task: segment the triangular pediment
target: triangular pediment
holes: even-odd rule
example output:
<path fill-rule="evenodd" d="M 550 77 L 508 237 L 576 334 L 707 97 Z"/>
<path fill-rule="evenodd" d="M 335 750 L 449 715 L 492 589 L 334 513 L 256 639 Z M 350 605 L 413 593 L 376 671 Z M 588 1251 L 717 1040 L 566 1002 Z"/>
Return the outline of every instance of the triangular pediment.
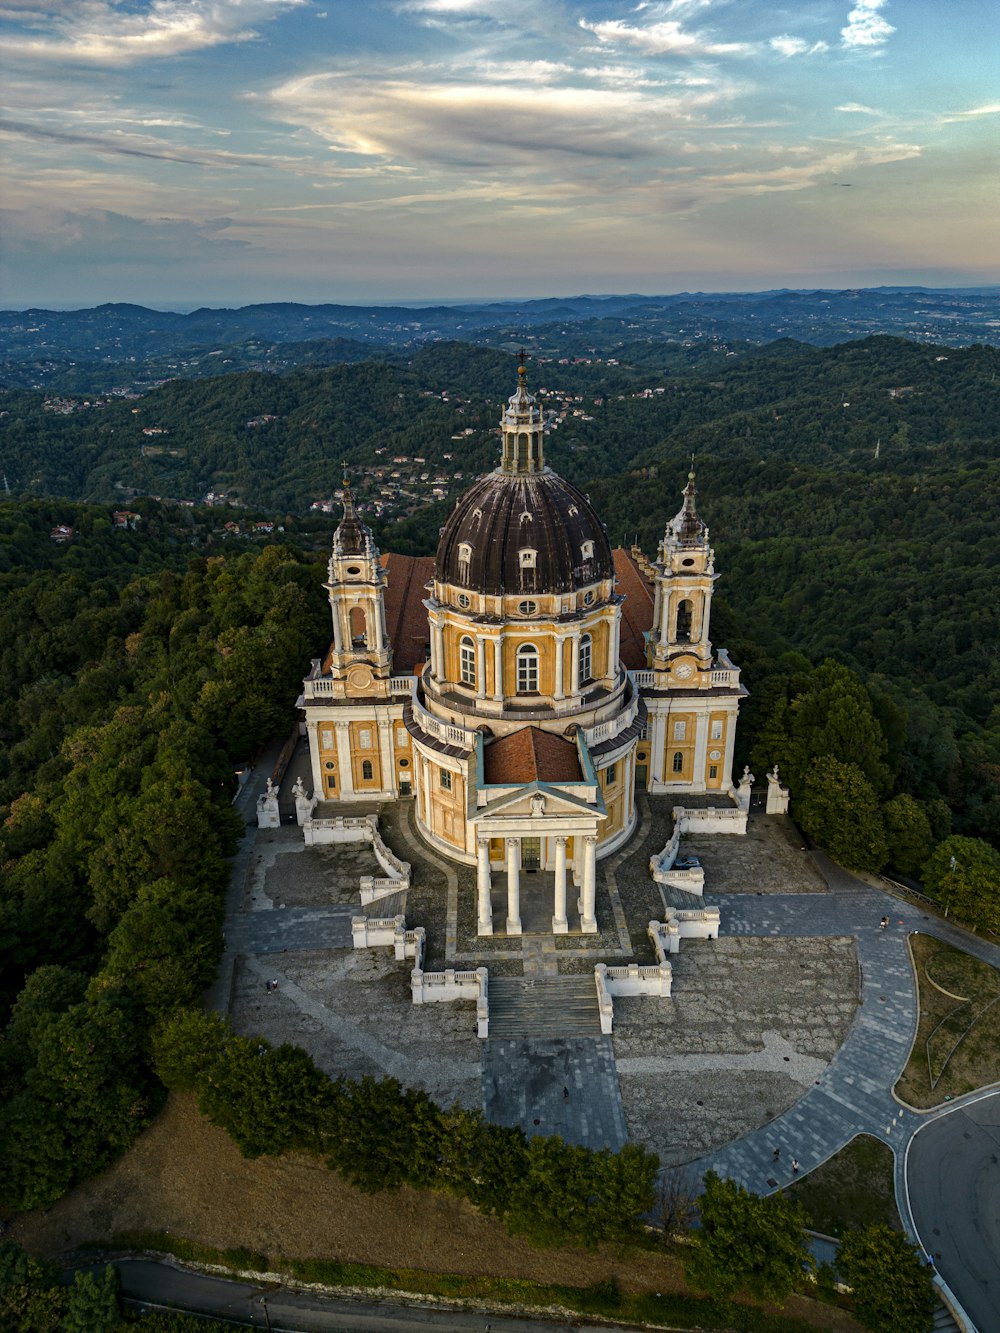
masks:
<path fill-rule="evenodd" d="M 482 816 L 502 814 L 506 816 L 537 818 L 541 824 L 547 817 L 562 815 L 579 816 L 582 812 L 601 818 L 606 817 L 606 809 L 598 789 L 596 802 L 588 802 L 582 794 L 578 796 L 535 782 L 505 793 L 477 809 L 470 817 L 472 822 Z"/>

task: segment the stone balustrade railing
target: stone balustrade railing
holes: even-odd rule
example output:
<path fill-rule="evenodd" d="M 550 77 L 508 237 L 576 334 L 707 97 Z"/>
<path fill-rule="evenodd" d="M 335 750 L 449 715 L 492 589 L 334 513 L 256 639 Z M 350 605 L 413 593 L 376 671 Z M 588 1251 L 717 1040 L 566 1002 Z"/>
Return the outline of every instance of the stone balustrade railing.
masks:
<path fill-rule="evenodd" d="M 597 964 L 595 968 L 595 978 L 601 1031 L 603 1035 L 610 1035 L 613 1030 L 613 1023 L 614 1009 L 612 997 L 607 987 L 604 964 Z"/>
<path fill-rule="evenodd" d="M 395 855 L 382 839 L 378 829 L 377 816 L 372 815 L 368 817 L 371 829 L 373 853 L 388 877 L 397 880 L 397 889 L 408 888 L 410 883 L 411 865 Z"/>
<path fill-rule="evenodd" d="M 720 912 L 718 907 L 706 906 L 701 908 L 687 909 L 672 909 L 666 914 L 668 921 L 676 924 L 681 938 L 717 939 L 720 932 Z"/>
<path fill-rule="evenodd" d="M 393 917 L 381 918 L 369 918 L 362 916 L 353 916 L 351 920 L 352 934 L 352 944 L 354 948 L 362 948 L 382 946 L 394 946 L 396 938 L 397 931 L 405 931 L 405 916 L 397 915 Z"/>
<path fill-rule="evenodd" d="M 488 997 L 488 970 L 484 967 L 467 971 L 445 970 L 441 972 L 424 972 L 415 966 L 411 974 L 411 997 L 414 1005 L 472 999 L 476 1000 L 477 1022 L 477 1036 L 482 1039 L 488 1037 L 489 1014 Z"/>
<path fill-rule="evenodd" d="M 595 965 L 595 981 L 602 1034 L 609 1035 L 613 1030 L 614 996 L 651 996 L 659 998 L 670 998 L 672 986 L 672 965 L 664 959 L 655 965 L 641 965 L 634 963 L 610 966 L 602 963 Z"/>
<path fill-rule="evenodd" d="M 364 876 L 360 878 L 360 896 L 361 904 L 365 906 L 400 892 L 404 885 L 397 879 L 385 877 Z"/>
<path fill-rule="evenodd" d="M 418 701 L 415 693 L 412 700 L 413 719 L 422 731 L 447 744 L 456 745 L 471 751 L 475 748 L 476 731 L 436 718 Z"/>
<path fill-rule="evenodd" d="M 592 746 L 617 736 L 629 728 L 635 720 L 640 707 L 640 698 L 637 688 L 633 687 L 631 691 L 631 699 L 624 709 L 616 715 L 585 729 L 584 734 L 587 745 Z"/>
<path fill-rule="evenodd" d="M 674 830 L 670 839 L 660 852 L 650 858 L 649 865 L 650 874 L 656 882 L 661 883 L 665 882 L 664 877 L 671 869 L 677 857 L 679 850 L 681 831 L 679 823 L 675 822 Z"/>
<path fill-rule="evenodd" d="M 696 809 L 674 806 L 673 813 L 676 828 L 682 833 L 690 832 L 696 834 L 717 833 L 745 835 L 747 829 L 748 813 L 744 808 L 710 807 Z"/>
<path fill-rule="evenodd" d="M 642 670 L 634 670 L 630 673 L 638 688 L 651 688 L 654 683 L 654 672 L 651 670 L 644 669 Z"/>
<path fill-rule="evenodd" d="M 330 698 L 334 696 L 335 683 L 332 676 L 321 674 L 318 662 L 314 670 L 303 682 L 303 698 L 307 700 Z M 394 696 L 411 694 L 415 679 L 413 675 L 389 677 L 389 693 Z"/>
<path fill-rule="evenodd" d="M 489 1033 L 488 972 L 484 966 L 469 972 L 447 969 L 440 972 L 424 972 L 426 933 L 424 927 L 406 928 L 404 915 L 398 914 L 393 917 L 379 918 L 351 917 L 353 948 L 392 946 L 396 960 L 414 959 L 411 975 L 411 999 L 414 1004 L 476 1000 L 477 1036 L 485 1040 Z"/>
<path fill-rule="evenodd" d="M 647 933 L 651 940 L 659 964 L 665 963 L 669 954 L 675 954 L 679 952 L 681 935 L 679 928 L 673 920 L 668 919 L 665 923 L 653 920 L 648 923 Z"/>

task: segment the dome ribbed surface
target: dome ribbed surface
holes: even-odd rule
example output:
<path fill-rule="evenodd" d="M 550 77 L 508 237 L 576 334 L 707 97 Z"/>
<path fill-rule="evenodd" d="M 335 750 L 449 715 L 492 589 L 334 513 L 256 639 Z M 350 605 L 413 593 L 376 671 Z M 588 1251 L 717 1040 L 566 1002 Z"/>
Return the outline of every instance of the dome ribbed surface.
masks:
<path fill-rule="evenodd" d="M 574 591 L 612 576 L 611 548 L 603 526 L 583 493 L 548 469 L 539 473 L 504 473 L 497 471 L 479 479 L 459 499 L 443 530 L 436 559 L 436 579 L 490 595 L 536 594 Z M 534 567 L 525 564 L 522 552 L 534 552 Z"/>

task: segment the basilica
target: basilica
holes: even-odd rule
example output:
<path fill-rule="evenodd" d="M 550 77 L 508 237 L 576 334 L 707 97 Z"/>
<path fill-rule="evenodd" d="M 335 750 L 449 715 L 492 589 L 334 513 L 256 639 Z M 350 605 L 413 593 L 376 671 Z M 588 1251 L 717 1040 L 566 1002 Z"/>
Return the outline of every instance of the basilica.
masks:
<path fill-rule="evenodd" d="M 449 859 L 477 867 L 479 935 L 493 933 L 493 884 L 506 888 L 506 934 L 521 934 L 519 892 L 522 873 L 543 870 L 553 875 L 552 933 L 595 933 L 596 862 L 624 845 L 636 828 L 636 789 L 664 793 L 730 796 L 738 706 L 746 691 L 724 650 L 713 650 L 709 635 L 715 566 L 707 528 L 698 514 L 693 473 L 652 562 L 636 548 L 612 550 L 603 525 L 585 495 L 544 464 L 545 418 L 528 388 L 524 364 L 500 422 L 501 464 L 463 493 L 443 528 L 435 558 L 381 555 L 345 487 L 344 515 L 334 535 L 327 585 L 334 637 L 326 656 L 313 662 L 301 696 L 317 815 L 349 812 L 350 803 L 413 799 L 416 825 L 426 842 Z"/>

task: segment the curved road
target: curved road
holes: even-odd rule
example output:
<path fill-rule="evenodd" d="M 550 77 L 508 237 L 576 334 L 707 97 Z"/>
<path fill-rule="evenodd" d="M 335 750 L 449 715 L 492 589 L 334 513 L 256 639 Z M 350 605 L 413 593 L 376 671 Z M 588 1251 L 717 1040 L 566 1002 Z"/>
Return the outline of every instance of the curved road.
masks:
<path fill-rule="evenodd" d="M 805 1175 L 861 1133 L 874 1136 L 892 1148 L 896 1159 L 896 1197 L 905 1224 L 927 1253 L 934 1255 L 939 1277 L 982 1333 L 1000 1333 L 1000 1092 L 983 1090 L 931 1111 L 914 1111 L 896 1100 L 893 1088 L 907 1061 L 917 1026 L 917 995 L 907 942 L 910 933 L 925 932 L 1000 969 L 1000 947 L 859 879 L 817 852 L 812 854 L 829 887 L 829 894 L 720 895 L 705 899 L 721 906 L 723 931 L 729 935 L 802 937 L 835 934 L 855 938 L 861 972 L 861 1003 L 846 1040 L 815 1086 L 773 1122 L 688 1165 L 698 1180 L 710 1168 L 757 1193 L 767 1193 L 791 1183 L 790 1159 L 797 1158 Z M 880 932 L 877 922 L 886 913 L 891 927 Z M 780 1164 L 773 1162 L 772 1148 L 782 1148 Z"/>
<path fill-rule="evenodd" d="M 967 1312 L 982 1333 L 1000 1329 L 1000 1113 L 1000 1091 L 968 1098 L 956 1108 L 943 1110 L 916 1128 L 906 1152 L 905 1175 L 914 1227 Z"/>

